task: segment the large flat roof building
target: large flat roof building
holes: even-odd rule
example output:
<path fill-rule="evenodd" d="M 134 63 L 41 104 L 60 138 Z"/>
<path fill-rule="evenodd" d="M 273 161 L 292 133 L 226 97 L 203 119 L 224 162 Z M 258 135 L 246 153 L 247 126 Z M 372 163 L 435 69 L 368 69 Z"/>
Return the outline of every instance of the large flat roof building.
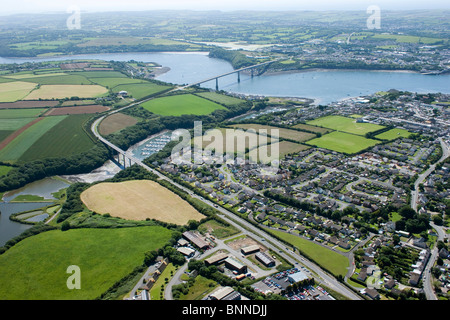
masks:
<path fill-rule="evenodd" d="M 230 287 L 226 286 L 228 287 L 222 287 L 210 294 L 211 299 L 214 300 L 221 300 L 223 299 L 234 292 L 234 289 Z"/>
<path fill-rule="evenodd" d="M 233 257 L 229 257 L 225 260 L 225 264 L 227 268 L 235 270 L 239 272 L 240 273 L 245 273 L 247 270 L 247 266 L 243 264 L 239 261 Z"/>
<path fill-rule="evenodd" d="M 228 259 L 228 254 L 224 253 L 219 253 L 207 259 L 205 259 L 205 263 L 208 265 L 212 265 L 219 264 L 225 260 L 227 257 Z"/>
<path fill-rule="evenodd" d="M 269 256 L 266 253 L 262 252 L 258 252 L 255 256 L 256 259 L 262 263 L 267 267 L 271 267 L 275 266 L 275 261 Z"/>
<path fill-rule="evenodd" d="M 245 255 L 246 255 L 256 252 L 260 251 L 260 247 L 257 245 L 251 245 L 243 248 L 241 248 L 241 252 Z"/>
<path fill-rule="evenodd" d="M 183 235 L 186 239 L 192 243 L 200 249 L 204 249 L 210 246 L 209 245 L 207 242 L 200 238 L 190 231 L 187 231 L 183 233 Z"/>

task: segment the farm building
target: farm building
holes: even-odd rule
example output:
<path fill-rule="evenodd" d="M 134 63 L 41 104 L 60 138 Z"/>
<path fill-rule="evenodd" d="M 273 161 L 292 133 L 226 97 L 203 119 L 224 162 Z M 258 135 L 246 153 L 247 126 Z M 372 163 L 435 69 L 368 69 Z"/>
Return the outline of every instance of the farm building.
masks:
<path fill-rule="evenodd" d="M 205 259 L 205 262 L 207 266 L 212 265 L 220 264 L 222 262 L 226 259 L 228 258 L 228 254 L 224 253 L 219 253 L 207 259 Z"/>
<path fill-rule="evenodd" d="M 256 259 L 262 263 L 267 267 L 271 267 L 275 266 L 275 261 L 269 256 L 266 253 L 262 252 L 258 252 L 255 256 Z"/>
<path fill-rule="evenodd" d="M 226 267 L 230 269 L 235 270 L 240 273 L 245 273 L 247 270 L 247 266 L 243 264 L 233 257 L 228 257 L 225 261 L 225 263 Z"/>
<path fill-rule="evenodd" d="M 261 249 L 260 248 L 258 245 L 251 245 L 243 248 L 241 248 L 241 252 L 245 255 L 246 255 L 257 252 Z"/>
<path fill-rule="evenodd" d="M 207 242 L 197 236 L 193 233 L 189 231 L 187 231 L 183 233 L 183 235 L 186 239 L 192 243 L 200 249 L 205 249 L 210 246 L 209 245 Z"/>

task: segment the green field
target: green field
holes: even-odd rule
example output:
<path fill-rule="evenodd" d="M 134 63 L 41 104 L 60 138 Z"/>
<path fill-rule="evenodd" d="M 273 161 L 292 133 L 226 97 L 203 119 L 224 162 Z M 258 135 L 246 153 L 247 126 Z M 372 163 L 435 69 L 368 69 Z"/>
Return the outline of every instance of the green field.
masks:
<path fill-rule="evenodd" d="M 3 131 L 11 131 L 11 133 L 21 128 L 35 119 L 36 118 L 26 118 L 8 119 L 4 119 L 0 118 L 0 130 Z"/>
<path fill-rule="evenodd" d="M 1 109 L 0 112 L 0 119 L 9 119 L 28 118 L 33 118 L 38 116 L 48 109 L 45 108 L 34 108 L 30 109 Z"/>
<path fill-rule="evenodd" d="M 37 85 L 34 83 L 18 81 L 13 81 L 15 82 L 10 82 L 0 83 L 0 102 L 14 102 L 22 99 L 30 93 Z"/>
<path fill-rule="evenodd" d="M 357 135 L 334 131 L 315 139 L 308 141 L 307 144 L 326 149 L 339 152 L 348 154 L 352 154 L 357 153 L 369 147 L 375 146 L 377 144 L 381 142 L 379 141 L 365 138 Z"/>
<path fill-rule="evenodd" d="M 100 85 L 111 89 L 119 85 L 129 84 L 144 83 L 149 83 L 145 81 L 137 79 L 124 78 L 120 77 L 122 78 L 90 78 L 90 81 Z"/>
<path fill-rule="evenodd" d="M 410 136 L 411 134 L 410 132 L 404 129 L 400 129 L 396 128 L 382 133 L 376 136 L 375 137 L 375 138 L 383 140 L 392 140 L 402 137 L 406 138 Z"/>
<path fill-rule="evenodd" d="M 7 145 L 7 146 L 0 151 L 0 161 L 16 161 L 42 136 L 49 130 L 56 125 L 68 116 L 54 116 L 52 117 L 47 117 L 36 123 L 32 126 L 28 128 Z"/>
<path fill-rule="evenodd" d="M 89 150 L 94 144 L 94 143 L 83 129 L 83 124 L 93 115 L 70 115 L 45 132 L 38 140 L 25 151 L 19 160 L 24 161 L 30 161 L 38 159 L 42 159 L 52 157 L 60 157 L 69 156 L 73 154 L 80 153 Z"/>
<path fill-rule="evenodd" d="M 381 34 L 372 35 L 374 39 L 382 39 L 395 40 L 396 42 L 407 43 L 417 43 L 430 44 L 434 44 L 438 42 L 443 41 L 443 39 L 427 37 L 412 36 L 406 35 L 399 35 Z"/>
<path fill-rule="evenodd" d="M 1 142 L 14 132 L 14 130 L 0 130 L 0 142 Z M 0 125 L 2 123 L 1 119 L 0 121 Z"/>
<path fill-rule="evenodd" d="M 213 92 L 203 92 L 201 93 L 197 93 L 196 95 L 213 101 L 220 104 L 229 105 L 236 105 L 242 103 L 246 101 L 240 99 L 220 94 Z"/>
<path fill-rule="evenodd" d="M 43 76 L 43 75 L 31 77 L 32 78 L 22 78 L 21 81 L 31 82 L 36 83 L 43 85 L 88 85 L 93 83 L 83 76 L 77 75 L 70 75 L 64 74 L 64 76 L 60 75 Z"/>
<path fill-rule="evenodd" d="M 13 167 L 0 165 L 0 176 L 4 176 L 5 175 L 10 171 L 14 168 Z"/>
<path fill-rule="evenodd" d="M 91 300 L 97 297 L 143 262 L 145 252 L 158 249 L 168 242 L 171 236 L 171 232 L 163 227 L 156 226 L 152 227 L 143 227 L 108 229 L 74 229 L 63 232 L 58 230 L 42 233 L 23 240 L 0 256 L 0 300 Z M 66 271 L 71 264 L 80 267 L 81 279 L 81 289 L 67 289 L 67 281 L 70 275 Z"/>
<path fill-rule="evenodd" d="M 345 276 L 347 272 L 347 267 L 349 267 L 349 260 L 344 256 L 329 249 L 323 247 L 311 241 L 307 240 L 295 235 L 276 230 L 271 230 L 268 232 L 272 233 L 287 242 L 293 245 L 303 253 L 312 259 L 318 264 L 329 271 L 336 276 L 339 275 Z"/>
<path fill-rule="evenodd" d="M 344 132 L 360 135 L 364 135 L 367 133 L 379 130 L 385 128 L 379 125 L 367 123 L 357 123 L 356 119 L 339 116 L 328 116 L 320 118 L 310 121 L 308 121 L 307 124 L 331 129 Z"/>
<path fill-rule="evenodd" d="M 159 98 L 145 102 L 141 106 L 152 113 L 167 116 L 178 116 L 190 114 L 199 115 L 207 115 L 218 109 L 226 109 L 225 107 L 208 100 L 196 96 L 191 94 L 180 94 L 182 95 L 177 95 Z"/>
<path fill-rule="evenodd" d="M 75 75 L 79 75 L 85 77 L 89 79 L 92 78 L 126 78 L 128 77 L 124 74 L 120 72 L 114 71 L 82 71 L 78 72 L 74 71 L 76 72 L 70 72 L 69 74 Z"/>
<path fill-rule="evenodd" d="M 149 82 L 148 83 L 136 84 L 129 84 L 119 85 L 112 89 L 114 91 L 113 92 L 117 93 L 121 91 L 127 91 L 129 95 L 138 100 L 148 96 L 165 90 L 170 88 L 169 86 L 165 86 Z"/>

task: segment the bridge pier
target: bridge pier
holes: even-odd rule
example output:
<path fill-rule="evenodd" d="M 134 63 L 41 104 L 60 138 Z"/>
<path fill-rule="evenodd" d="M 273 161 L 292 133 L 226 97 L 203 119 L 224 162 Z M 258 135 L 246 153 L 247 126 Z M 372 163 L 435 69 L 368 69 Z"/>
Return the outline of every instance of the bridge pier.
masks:
<path fill-rule="evenodd" d="M 219 91 L 218 78 L 216 78 L 216 91 Z"/>
<path fill-rule="evenodd" d="M 240 72 L 239 71 L 237 72 L 238 76 L 238 82 L 239 84 L 241 80 L 240 79 Z"/>
<path fill-rule="evenodd" d="M 254 70 L 252 67 L 251 72 L 251 78 L 255 77 L 254 76 Z"/>

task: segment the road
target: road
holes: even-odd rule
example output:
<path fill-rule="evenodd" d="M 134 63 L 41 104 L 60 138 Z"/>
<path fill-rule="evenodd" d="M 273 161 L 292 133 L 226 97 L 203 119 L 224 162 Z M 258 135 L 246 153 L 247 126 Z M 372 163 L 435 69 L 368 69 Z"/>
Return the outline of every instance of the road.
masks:
<path fill-rule="evenodd" d="M 431 250 L 431 255 L 423 272 L 422 283 L 423 281 L 424 290 L 427 300 L 438 300 L 434 292 L 433 287 L 432 281 L 431 270 L 438 256 L 438 249 L 436 245 L 432 251 Z M 444 241 L 447 235 L 444 229 L 440 226 L 435 225 L 434 223 L 430 222 L 430 226 L 435 229 L 438 235 L 437 241 Z"/>
<path fill-rule="evenodd" d="M 259 241 L 265 241 L 265 246 L 277 252 L 285 259 L 292 264 L 298 264 L 299 262 L 312 271 L 329 287 L 339 293 L 353 300 L 362 300 L 360 296 L 344 285 L 336 280 L 333 276 L 324 271 L 320 267 L 296 253 L 289 251 L 289 255 L 285 253 L 286 245 L 280 242 L 265 232 L 243 219 L 237 216 L 233 213 L 221 207 L 215 208 L 222 213 L 221 218 L 238 229 L 243 233 L 254 238 Z M 162 174 L 158 171 L 151 168 L 135 157 L 111 143 L 99 134 L 98 130 L 98 126 L 104 118 L 110 115 L 121 111 L 143 102 L 142 101 L 130 105 L 113 111 L 97 119 L 91 126 L 91 130 L 96 137 L 103 143 L 119 153 L 124 155 L 133 162 L 156 175 L 162 180 L 164 180 L 195 198 L 212 207 L 217 207 L 214 203 L 195 194 L 190 190 L 179 184 Z M 146 101 L 153 99 L 155 97 L 144 100 Z"/>
<path fill-rule="evenodd" d="M 436 165 L 444 161 L 450 154 L 450 148 L 448 144 L 442 139 L 444 138 L 439 138 L 442 150 L 442 157 L 434 164 L 429 167 L 426 171 L 419 175 L 419 176 L 414 185 L 414 189 L 411 193 L 411 202 L 410 206 L 416 211 L 417 211 L 417 205 L 419 193 L 419 186 L 435 169 Z"/>

